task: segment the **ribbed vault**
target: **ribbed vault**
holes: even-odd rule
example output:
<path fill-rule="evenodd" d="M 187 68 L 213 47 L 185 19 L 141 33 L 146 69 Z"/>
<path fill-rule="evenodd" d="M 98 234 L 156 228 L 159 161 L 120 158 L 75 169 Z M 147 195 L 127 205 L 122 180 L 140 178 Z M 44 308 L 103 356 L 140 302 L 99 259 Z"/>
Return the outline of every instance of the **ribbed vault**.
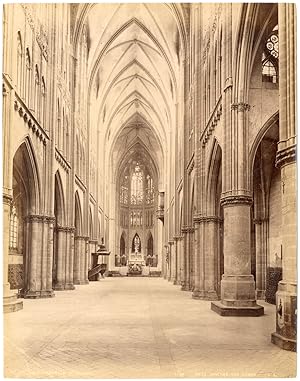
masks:
<path fill-rule="evenodd" d="M 163 173 L 163 168 L 165 164 L 166 148 L 170 142 L 170 132 L 176 128 L 176 105 L 180 90 L 178 86 L 180 82 L 180 63 L 184 59 L 185 35 L 183 17 L 183 11 L 180 5 L 162 4 L 85 4 L 78 7 L 74 31 L 75 51 L 81 33 L 85 27 L 88 38 L 88 60 L 87 64 L 88 82 L 89 126 L 90 130 L 96 129 L 101 134 L 104 145 L 100 150 L 103 155 L 102 159 L 105 164 L 105 171 L 111 176 L 116 169 L 116 165 L 121 165 L 121 159 L 126 156 L 126 151 L 134 147 L 143 147 Z"/>

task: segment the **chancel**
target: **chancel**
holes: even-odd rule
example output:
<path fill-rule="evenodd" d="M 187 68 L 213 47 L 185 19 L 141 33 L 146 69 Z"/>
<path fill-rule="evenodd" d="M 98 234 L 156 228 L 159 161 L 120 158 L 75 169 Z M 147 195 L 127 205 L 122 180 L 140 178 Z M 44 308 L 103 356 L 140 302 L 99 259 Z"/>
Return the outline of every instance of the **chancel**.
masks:
<path fill-rule="evenodd" d="M 295 73 L 296 47 L 295 4 L 281 3 L 75 3 L 16 3 L 3 6 L 3 294 L 6 378 L 105 378 L 294 377 L 296 370 L 296 345 L 297 297 Z"/>

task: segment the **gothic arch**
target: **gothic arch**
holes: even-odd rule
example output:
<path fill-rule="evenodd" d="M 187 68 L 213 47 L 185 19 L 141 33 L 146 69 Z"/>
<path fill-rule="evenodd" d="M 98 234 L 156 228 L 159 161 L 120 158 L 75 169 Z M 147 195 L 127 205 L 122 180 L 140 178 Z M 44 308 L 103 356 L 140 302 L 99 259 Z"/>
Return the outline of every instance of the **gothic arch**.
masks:
<path fill-rule="evenodd" d="M 61 177 L 59 170 L 55 173 L 55 183 L 54 202 L 54 206 L 55 214 L 58 226 L 64 226 L 66 223 L 65 202 L 65 200 L 63 188 Z"/>
<path fill-rule="evenodd" d="M 94 238 L 94 230 L 93 215 L 91 205 L 89 208 L 89 235 L 90 239 Z"/>
<path fill-rule="evenodd" d="M 75 193 L 75 217 L 74 222 L 75 230 L 75 234 L 78 236 L 82 234 L 82 212 L 80 200 L 79 195 L 77 190 Z"/>
<path fill-rule="evenodd" d="M 17 175 L 24 186 L 26 199 L 27 207 L 28 214 L 39 214 L 40 205 L 41 191 L 40 186 L 39 173 L 36 159 L 34 151 L 29 137 L 26 137 L 24 141 L 20 144 L 16 151 L 14 155 L 13 162 L 13 172 Z"/>
<path fill-rule="evenodd" d="M 250 164 L 249 173 L 253 173 L 254 162 L 257 151 L 258 148 L 266 133 L 275 125 L 279 123 L 279 111 L 277 111 L 266 121 L 259 131 L 255 138 L 250 150 L 249 159 L 249 166 Z M 253 179 L 251 175 L 251 190 L 253 187 Z"/>
<path fill-rule="evenodd" d="M 220 188 L 219 184 L 221 176 L 221 169 L 222 153 L 221 148 L 216 139 L 214 139 L 213 145 L 209 161 L 209 165 L 208 170 L 206 187 L 207 201 L 207 216 L 216 216 L 218 213 L 218 205 L 217 205 L 220 201 Z"/>
<path fill-rule="evenodd" d="M 141 246 L 142 244 L 141 239 L 138 233 L 135 233 L 135 234 L 132 240 L 132 250 L 130 251 L 134 252 L 135 250 L 135 245 L 137 241 L 138 244 L 138 252 L 141 252 Z M 139 244 L 138 241 L 136 239 L 136 237 L 139 241 Z"/>

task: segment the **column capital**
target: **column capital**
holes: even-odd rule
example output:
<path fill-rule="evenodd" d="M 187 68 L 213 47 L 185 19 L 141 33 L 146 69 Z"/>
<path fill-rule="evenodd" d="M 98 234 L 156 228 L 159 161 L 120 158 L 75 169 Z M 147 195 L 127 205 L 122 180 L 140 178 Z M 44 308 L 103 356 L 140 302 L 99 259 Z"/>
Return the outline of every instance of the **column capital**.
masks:
<path fill-rule="evenodd" d="M 58 226 L 57 229 L 59 231 L 70 233 L 72 233 L 76 230 L 75 229 L 74 227 L 62 226 Z"/>
<path fill-rule="evenodd" d="M 240 204 L 245 205 L 252 205 L 252 203 L 253 201 L 251 196 L 245 195 L 228 195 L 230 196 L 225 196 L 221 198 L 221 205 L 223 206 L 232 205 L 236 205 Z"/>
<path fill-rule="evenodd" d="M 30 214 L 32 215 L 25 216 L 24 219 L 26 222 L 30 222 L 30 223 L 34 222 L 41 223 L 49 223 L 47 224 L 54 223 L 55 221 L 55 216 L 40 215 L 36 214 Z"/>
<path fill-rule="evenodd" d="M 242 112 L 249 111 L 251 106 L 247 103 L 243 102 L 239 102 L 237 103 L 232 103 L 231 106 L 231 110 L 237 110 L 237 112 Z"/>
<path fill-rule="evenodd" d="M 296 146 L 295 144 L 293 145 L 278 151 L 276 155 L 276 162 L 275 164 L 277 168 L 281 167 L 285 165 L 296 161 Z"/>
<path fill-rule="evenodd" d="M 202 223 L 213 222 L 220 222 L 223 220 L 217 216 L 211 216 L 195 215 L 193 218 L 194 223 L 198 223 L 198 224 Z"/>
<path fill-rule="evenodd" d="M 73 238 L 76 240 L 85 240 L 86 238 L 87 237 L 83 236 L 78 235 Z"/>
<path fill-rule="evenodd" d="M 5 193 L 3 193 L 3 204 L 5 204 L 11 206 L 13 198 L 12 195 Z"/>
<path fill-rule="evenodd" d="M 184 226 L 186 227 L 182 227 L 181 232 L 184 233 L 194 233 L 195 229 L 194 227 L 190 226 Z"/>

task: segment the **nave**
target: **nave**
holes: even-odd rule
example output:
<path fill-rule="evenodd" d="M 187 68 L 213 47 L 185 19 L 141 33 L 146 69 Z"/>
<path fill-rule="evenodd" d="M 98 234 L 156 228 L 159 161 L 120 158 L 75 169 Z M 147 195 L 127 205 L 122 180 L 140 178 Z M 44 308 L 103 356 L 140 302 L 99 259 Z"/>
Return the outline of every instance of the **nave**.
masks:
<path fill-rule="evenodd" d="M 269 333 L 275 323 L 275 306 L 261 301 L 265 309 L 264 317 L 236 317 L 224 318 L 210 310 L 210 301 L 194 301 L 188 293 L 160 278 L 122 277 L 120 278 L 107 278 L 98 282 L 93 282 L 87 287 L 83 285 L 77 286 L 73 292 L 61 291 L 52 299 L 24 300 L 24 309 L 15 314 L 5 314 L 5 361 L 6 377 L 31 378 L 142 378 L 224 377 L 293 377 L 296 364 L 296 353 L 282 350 L 270 342 Z"/>

